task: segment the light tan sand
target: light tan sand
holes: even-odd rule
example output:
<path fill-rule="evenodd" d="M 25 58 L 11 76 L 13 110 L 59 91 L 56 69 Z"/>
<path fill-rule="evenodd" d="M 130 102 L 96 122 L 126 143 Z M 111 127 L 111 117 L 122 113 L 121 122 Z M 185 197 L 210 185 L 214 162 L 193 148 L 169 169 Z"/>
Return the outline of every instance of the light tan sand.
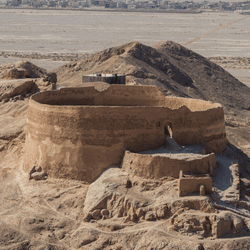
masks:
<path fill-rule="evenodd" d="M 250 25 L 249 27 L 250 16 L 245 16 L 234 13 L 212 13 L 190 14 L 166 13 L 147 13 L 103 12 L 97 11 L 89 12 L 85 11 L 59 10 L 0 9 L 0 53 L 3 51 L 13 53 L 13 52 L 26 53 L 34 52 L 42 54 L 53 53 L 71 53 L 80 54 L 91 53 L 122 44 L 133 41 L 137 41 L 147 45 L 152 45 L 160 41 L 167 40 L 172 40 L 184 45 L 188 48 L 206 57 L 243 57 L 250 58 Z M 247 84 L 250 84 L 250 74 L 247 68 L 239 70 L 235 68 L 231 70 L 223 64 L 219 64 L 229 71 L 240 80 Z M 36 65 L 52 70 L 64 62 L 57 63 L 46 60 L 33 61 Z M 18 61 L 20 58 L 4 58 L 0 56 L 0 63 Z"/>

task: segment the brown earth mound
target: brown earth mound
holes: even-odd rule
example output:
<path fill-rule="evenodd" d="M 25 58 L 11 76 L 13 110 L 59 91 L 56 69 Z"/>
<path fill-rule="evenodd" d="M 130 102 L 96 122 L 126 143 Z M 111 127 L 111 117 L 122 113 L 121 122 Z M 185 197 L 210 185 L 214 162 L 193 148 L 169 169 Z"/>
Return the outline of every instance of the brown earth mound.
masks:
<path fill-rule="evenodd" d="M 155 44 L 152 48 L 137 42 L 128 43 L 118 47 L 114 47 L 94 54 L 83 60 L 76 62 L 70 63 L 58 68 L 53 72 L 57 73 L 59 85 L 72 86 L 80 86 L 82 75 L 94 73 L 119 73 L 127 75 L 128 84 L 156 85 L 166 95 L 173 95 L 185 97 L 199 98 L 222 103 L 225 107 L 237 109 L 242 109 L 249 110 L 250 106 L 249 101 L 250 89 L 234 77 L 219 66 L 198 54 L 176 43 L 170 41 L 166 41 Z"/>
<path fill-rule="evenodd" d="M 0 81 L 3 80 L 9 80 L 24 79 L 28 79 L 35 84 L 34 89 L 34 91 L 38 91 L 39 89 L 44 90 L 50 90 L 54 88 L 54 84 L 57 82 L 57 78 L 55 73 L 49 73 L 44 69 L 37 66 L 27 61 L 18 61 L 20 62 L 12 63 L 8 63 L 0 65 Z M 23 93 L 26 90 L 24 89 Z"/>
<path fill-rule="evenodd" d="M 16 63 L 8 63 L 0 65 L 0 79 L 10 79 L 29 78 L 48 78 L 48 80 L 52 82 L 56 82 L 56 76 L 53 74 L 49 74 L 46 70 L 39 67 L 27 61 L 19 61 Z"/>

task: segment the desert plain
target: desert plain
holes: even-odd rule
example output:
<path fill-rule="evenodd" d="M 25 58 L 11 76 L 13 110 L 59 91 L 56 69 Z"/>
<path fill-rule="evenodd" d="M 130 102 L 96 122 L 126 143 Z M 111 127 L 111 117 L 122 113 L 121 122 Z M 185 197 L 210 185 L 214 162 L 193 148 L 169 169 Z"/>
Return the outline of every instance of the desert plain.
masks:
<path fill-rule="evenodd" d="M 206 12 L 195 14 L 163 13 L 114 12 L 108 11 L 89 11 L 55 10 L 15 9 L 0 9 L 0 63 L 13 62 L 19 61 L 20 57 L 26 58 L 37 65 L 49 70 L 52 70 L 68 61 L 80 59 L 84 55 L 93 53 L 110 47 L 117 46 L 133 41 L 137 41 L 150 46 L 160 41 L 169 40 L 179 43 L 211 60 L 220 65 L 245 84 L 250 84 L 250 71 L 249 64 L 250 52 L 249 48 L 250 44 L 250 16 L 233 13 L 226 13 Z"/>

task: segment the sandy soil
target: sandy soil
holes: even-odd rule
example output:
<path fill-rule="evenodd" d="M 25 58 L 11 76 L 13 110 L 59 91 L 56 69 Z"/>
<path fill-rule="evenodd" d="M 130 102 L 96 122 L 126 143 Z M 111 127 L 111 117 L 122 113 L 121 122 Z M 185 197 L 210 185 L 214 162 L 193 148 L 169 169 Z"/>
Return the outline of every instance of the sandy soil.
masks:
<path fill-rule="evenodd" d="M 131 13 L 87 12 L 43 10 L 0 9 L 0 45 L 1 51 L 9 51 L 47 53 L 51 52 L 58 53 L 92 53 L 109 47 L 123 44 L 132 41 L 137 41 L 147 45 L 152 45 L 159 41 L 168 40 L 172 40 L 182 44 L 204 56 L 243 56 L 250 57 L 250 51 L 246 49 L 250 47 L 250 29 L 248 23 L 250 16 L 244 16 L 232 13 L 212 13 L 188 14 L 144 13 Z"/>
<path fill-rule="evenodd" d="M 206 57 L 243 57 L 250 58 L 250 29 L 248 24 L 250 17 L 232 13 L 211 13 L 191 14 L 141 13 L 121 13 L 72 11 L 68 10 L 61 11 L 49 10 L 0 9 L 0 64 L 7 62 L 15 62 L 19 60 L 19 57 L 14 57 L 16 52 L 20 54 L 26 55 L 33 52 L 43 55 L 48 55 L 48 53 L 58 53 L 58 59 L 53 58 L 53 63 L 49 58 L 43 59 L 35 57 L 25 57 L 29 59 L 39 59 L 38 61 L 30 60 L 37 65 L 45 68 L 51 70 L 71 60 L 62 56 L 67 56 L 72 53 L 81 55 L 102 50 L 109 47 L 120 45 L 126 42 L 137 41 L 147 45 L 152 45 L 159 41 L 168 40 L 172 40 L 184 45 L 188 48 Z M 225 68 L 232 74 L 246 84 L 250 84 L 249 60 L 245 68 Z M 6 53 L 13 58 L 2 56 L 1 52 Z M 220 60 L 215 60 L 223 67 L 228 65 L 220 64 Z M 76 60 L 73 55 L 72 60 Z"/>
<path fill-rule="evenodd" d="M 17 57 L 10 57 L 4 58 L 0 57 L 0 64 L 9 63 L 14 63 L 21 60 L 25 60 L 29 61 L 34 64 L 45 69 L 49 71 L 51 71 L 56 68 L 63 65 L 64 64 L 68 62 L 69 61 L 54 61 L 46 59 L 37 59 L 23 58 L 21 59 Z"/>

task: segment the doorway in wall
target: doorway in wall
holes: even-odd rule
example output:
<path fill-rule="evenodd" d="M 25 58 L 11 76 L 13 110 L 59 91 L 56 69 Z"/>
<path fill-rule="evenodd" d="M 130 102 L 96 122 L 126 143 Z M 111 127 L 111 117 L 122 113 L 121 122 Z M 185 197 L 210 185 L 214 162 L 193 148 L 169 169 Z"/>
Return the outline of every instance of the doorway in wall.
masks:
<path fill-rule="evenodd" d="M 167 123 L 164 127 L 164 131 L 165 137 L 168 137 L 172 138 L 173 137 L 172 128 L 172 124 L 171 123 Z"/>

